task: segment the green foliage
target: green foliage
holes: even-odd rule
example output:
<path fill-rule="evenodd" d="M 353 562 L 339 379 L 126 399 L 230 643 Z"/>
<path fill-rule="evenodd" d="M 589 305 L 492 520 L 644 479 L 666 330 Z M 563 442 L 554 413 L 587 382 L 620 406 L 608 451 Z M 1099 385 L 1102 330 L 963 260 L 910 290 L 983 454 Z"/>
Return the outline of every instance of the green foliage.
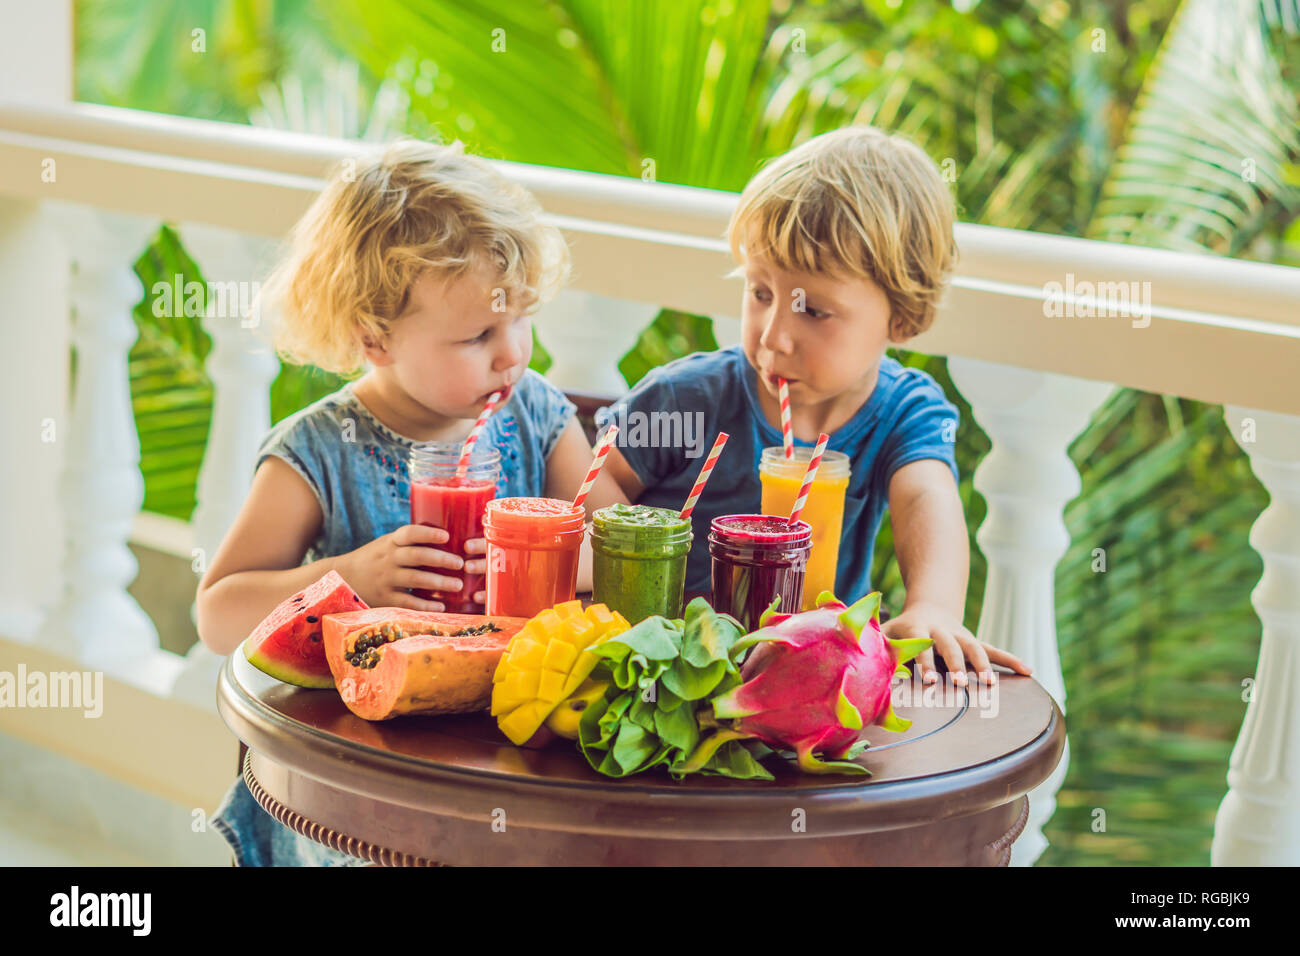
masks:
<path fill-rule="evenodd" d="M 1265 230 L 1292 222 L 1300 211 L 1300 183 L 1290 180 L 1290 172 L 1300 160 L 1300 99 L 1295 78 L 1300 74 L 1300 29 L 1294 19 L 1300 7 L 1294 0 L 1261 0 L 1244 4 L 1235 0 L 1190 0 L 1183 4 L 1152 71 L 1118 159 L 1109 170 L 1100 205 L 1087 233 L 1092 237 L 1192 251 L 1241 255 Z M 1282 7 L 1290 11 L 1290 27 L 1282 27 Z"/>
<path fill-rule="evenodd" d="M 163 296 L 159 283 L 170 291 L 192 282 L 204 282 L 199 268 L 186 253 L 173 230 L 164 226 L 133 265 L 146 293 L 133 312 L 139 336 L 129 352 L 130 383 L 134 415 L 141 448 L 141 469 L 145 486 L 144 510 L 189 520 L 195 504 L 195 488 L 211 418 L 212 386 L 203 365 L 212 343 L 199 324 L 204 305 L 192 309 L 186 296 Z"/>
<path fill-rule="evenodd" d="M 719 346 L 712 329 L 712 320 L 706 317 L 664 308 L 642 332 L 633 347 L 618 363 L 618 368 L 630 388 L 652 369 L 694 352 L 716 350 Z"/>
<path fill-rule="evenodd" d="M 743 185 L 753 168 L 761 88 L 753 83 L 769 24 L 768 0 L 705 0 L 696 4 L 657 0 L 628 4 L 594 0 L 566 0 L 562 2 L 465 4 L 459 0 L 340 0 L 327 6 L 336 41 L 375 76 L 386 76 L 394 60 L 409 57 L 428 67 L 408 81 L 412 114 L 448 138 L 461 137 L 475 153 L 522 162 L 637 176 L 651 170 L 656 180 L 733 189 Z"/>
<path fill-rule="evenodd" d="M 317 67 L 331 47 L 314 2 L 307 0 L 75 0 L 77 100 L 232 122 L 247 122 L 249 111 L 257 106 L 261 87 L 283 74 Z"/>
<path fill-rule="evenodd" d="M 1243 682 L 1254 676 L 1261 628 L 1248 599 L 1262 563 L 1247 541 L 1248 531 L 1268 500 L 1228 433 L 1220 406 L 1181 402 L 1184 426 L 1177 431 L 1160 395 L 1118 389 L 1070 449 L 1084 481 L 1081 495 L 1065 509 L 1072 544 L 1056 570 L 1057 612 L 1071 742 L 1071 765 L 1056 812 L 1045 831 L 1051 844 L 1041 864 L 1206 865 L 1215 812 L 1223 794 L 1226 765 L 1245 710 Z M 1093 832 L 1096 808 L 1106 810 L 1106 833 Z"/>
<path fill-rule="evenodd" d="M 528 367 L 544 375 L 554 362 L 551 355 L 545 348 L 538 337 L 535 325 L 532 330 L 533 346 L 532 356 Z"/>

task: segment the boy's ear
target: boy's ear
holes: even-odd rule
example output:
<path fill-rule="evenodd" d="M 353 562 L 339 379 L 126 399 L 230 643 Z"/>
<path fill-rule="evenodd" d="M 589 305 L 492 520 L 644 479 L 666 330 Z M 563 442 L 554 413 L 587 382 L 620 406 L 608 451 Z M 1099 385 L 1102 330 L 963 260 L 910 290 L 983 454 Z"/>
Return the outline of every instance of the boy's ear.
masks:
<path fill-rule="evenodd" d="M 887 341 L 893 346 L 898 347 L 903 347 L 916 336 L 912 334 L 900 334 L 898 328 L 891 315 L 888 327 Z"/>
<path fill-rule="evenodd" d="M 361 333 L 361 343 L 363 352 L 370 364 L 375 367 L 385 366 L 393 364 L 393 359 L 387 350 L 383 341 L 368 333 Z"/>

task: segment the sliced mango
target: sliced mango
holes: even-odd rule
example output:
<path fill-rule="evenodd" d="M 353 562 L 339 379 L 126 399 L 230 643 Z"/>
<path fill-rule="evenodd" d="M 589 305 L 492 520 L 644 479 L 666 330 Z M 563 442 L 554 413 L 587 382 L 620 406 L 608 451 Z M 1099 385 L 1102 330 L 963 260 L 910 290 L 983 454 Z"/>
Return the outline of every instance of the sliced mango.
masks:
<path fill-rule="evenodd" d="M 545 726 L 559 736 L 573 740 L 578 739 L 579 723 L 586 709 L 598 700 L 604 697 L 610 683 L 606 681 L 598 681 L 588 678 L 546 718 Z"/>
<path fill-rule="evenodd" d="M 581 600 L 577 599 L 557 604 L 553 609 L 563 620 L 572 617 L 582 615 L 583 611 L 581 604 Z"/>
<path fill-rule="evenodd" d="M 602 604 L 594 604 L 583 611 L 579 600 L 562 603 L 539 613 L 512 639 L 494 674 L 491 714 L 497 716 L 499 728 L 515 745 L 521 745 L 531 738 L 554 711 L 568 703 L 575 694 L 590 695 L 593 691 L 586 681 L 599 659 L 589 648 L 629 629 L 628 621 Z M 564 730 L 555 732 L 573 739 L 576 735 L 576 722 L 587 704 L 566 708 L 572 715 L 567 714 L 559 721 Z"/>

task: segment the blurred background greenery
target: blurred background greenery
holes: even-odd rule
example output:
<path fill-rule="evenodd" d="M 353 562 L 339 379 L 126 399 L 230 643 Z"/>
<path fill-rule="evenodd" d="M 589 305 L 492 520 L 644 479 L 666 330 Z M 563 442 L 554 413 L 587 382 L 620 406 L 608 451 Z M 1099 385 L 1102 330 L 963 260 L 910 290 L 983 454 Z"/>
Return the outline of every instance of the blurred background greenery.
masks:
<path fill-rule="evenodd" d="M 951 173 L 962 220 L 1300 265 L 1300 0 L 700 0 L 550 0 L 526 5 L 503 0 L 340 0 L 324 5 L 285 0 L 78 0 L 77 98 L 111 105 L 374 140 L 400 133 L 465 143 L 488 157 L 638 177 L 652 159 L 657 180 L 738 191 L 762 162 L 815 134 L 856 121 L 905 132 Z M 1254 674 L 1261 628 L 1248 599 L 1261 567 L 1246 535 L 1268 499 L 1225 427 L 1220 406 L 1118 388 L 1070 448 L 1084 488 L 1065 511 L 1073 542 L 1056 575 L 1058 627 L 1068 700 L 1072 760 L 1040 865 L 1204 865 L 1231 747 L 1245 710 L 1241 683 Z M 156 318 L 147 297 L 135 311 L 141 334 L 130 355 L 148 510 L 189 519 L 210 417 L 211 387 L 203 368 L 209 342 L 194 316 Z M 895 350 L 898 359 L 932 374 L 959 405 L 958 461 L 973 551 L 967 625 L 978 622 L 985 567 L 973 538 L 986 510 L 970 479 L 990 444 L 947 375 L 945 358 Z M 630 385 L 659 363 L 715 344 L 709 317 L 663 311 L 618 365 Z M 272 388 L 272 416 L 277 420 L 341 384 L 321 371 L 284 365 Z M 165 226 L 135 264 L 146 290 L 160 277 L 202 278 L 173 231 Z M 876 545 L 877 585 L 896 608 L 902 593 L 887 520 Z M 1092 571 L 1093 549 L 1105 548 L 1107 572 Z M 1094 808 L 1106 810 L 1107 831 L 1092 832 Z M 543 326 L 534 365 L 548 366 Z M 496 29 L 505 30 L 506 55 L 491 49 Z"/>

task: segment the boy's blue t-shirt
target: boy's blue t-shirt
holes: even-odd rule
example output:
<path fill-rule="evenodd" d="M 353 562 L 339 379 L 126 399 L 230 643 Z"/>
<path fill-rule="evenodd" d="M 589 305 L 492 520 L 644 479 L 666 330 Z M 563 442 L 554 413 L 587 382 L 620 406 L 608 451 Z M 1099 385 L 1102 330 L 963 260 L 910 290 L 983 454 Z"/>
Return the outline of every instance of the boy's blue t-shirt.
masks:
<path fill-rule="evenodd" d="M 711 589 L 707 539 L 712 519 L 721 515 L 760 512 L 761 490 L 758 469 L 763 448 L 782 445 L 781 429 L 768 423 L 759 404 L 757 374 L 738 345 L 716 351 L 692 354 L 649 372 L 622 400 L 597 413 L 597 425 L 618 424 L 617 447 L 646 488 L 637 503 L 680 510 L 719 431 L 728 432 L 729 440 L 692 515 L 694 539 L 687 566 L 685 590 L 705 593 Z M 875 389 L 854 416 L 830 436 L 827 448 L 848 455 L 850 467 L 835 592 L 847 604 L 872 591 L 870 578 L 874 543 L 888 500 L 889 481 L 897 469 L 916 460 L 932 458 L 946 462 L 957 479 L 954 445 L 959 413 L 930 375 L 883 356 Z M 689 420 L 651 417 L 655 412 L 695 413 Z M 654 439 L 674 435 L 668 446 Z M 795 440 L 798 446 L 811 447 L 814 443 Z M 678 442 L 672 428 L 685 440 Z"/>
<path fill-rule="evenodd" d="M 272 455 L 285 461 L 305 480 L 320 504 L 324 518 L 321 533 L 309 547 L 302 564 L 350 552 L 410 522 L 408 458 L 414 442 L 383 425 L 356 396 L 350 383 L 276 424 L 265 437 L 257 455 L 257 465 Z M 576 408 L 561 391 L 533 370 L 528 370 L 502 406 L 490 417 L 478 441 L 491 443 L 502 455 L 498 497 L 544 495 L 547 459 Z M 227 793 L 211 820 L 233 848 L 238 864 L 256 866 L 342 866 L 365 865 L 360 859 L 323 846 L 301 836 L 272 818 L 255 800 L 241 776 Z"/>

